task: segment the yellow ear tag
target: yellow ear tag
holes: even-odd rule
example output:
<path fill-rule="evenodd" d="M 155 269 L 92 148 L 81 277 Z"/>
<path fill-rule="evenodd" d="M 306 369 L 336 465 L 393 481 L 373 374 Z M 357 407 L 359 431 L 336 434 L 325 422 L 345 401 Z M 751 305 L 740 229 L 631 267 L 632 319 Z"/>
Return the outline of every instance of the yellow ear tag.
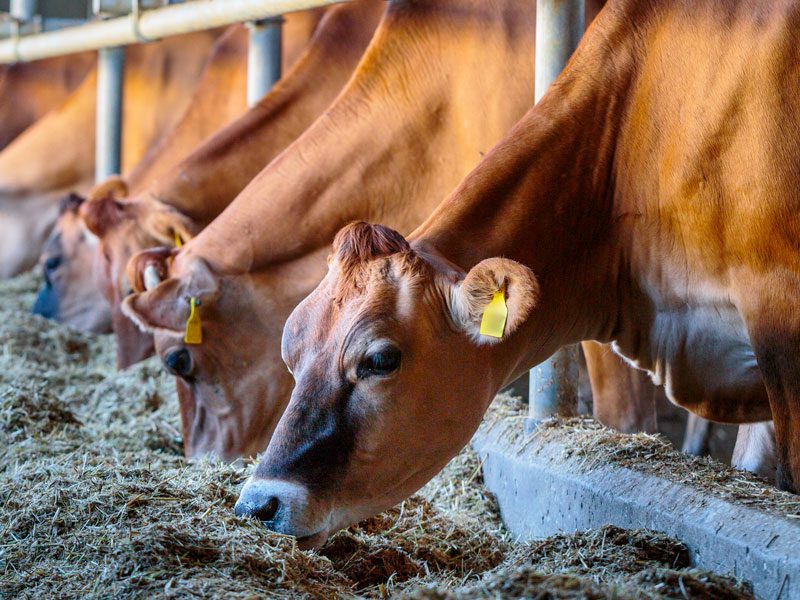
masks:
<path fill-rule="evenodd" d="M 494 296 L 484 311 L 480 328 L 480 334 L 497 338 L 502 338 L 507 318 L 508 311 L 505 299 L 505 285 L 501 289 L 494 293 Z"/>
<path fill-rule="evenodd" d="M 197 301 L 195 297 L 190 297 L 190 314 L 186 323 L 184 340 L 185 344 L 198 345 L 202 343 L 202 325 L 201 320 L 197 306 Z"/>
<path fill-rule="evenodd" d="M 183 242 L 181 237 L 179 233 L 176 231 L 174 231 L 174 244 L 176 248 L 180 248 L 183 246 Z"/>

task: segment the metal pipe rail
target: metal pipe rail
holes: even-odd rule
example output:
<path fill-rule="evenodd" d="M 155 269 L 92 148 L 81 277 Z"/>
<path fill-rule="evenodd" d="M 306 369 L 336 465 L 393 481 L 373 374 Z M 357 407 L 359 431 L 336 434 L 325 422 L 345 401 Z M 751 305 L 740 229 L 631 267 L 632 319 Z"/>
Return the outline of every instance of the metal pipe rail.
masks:
<path fill-rule="evenodd" d="M 566 65 L 583 34 L 585 22 L 585 0 L 537 0 L 536 27 L 535 84 L 535 99 L 537 103 Z M 557 414 L 570 416 L 577 411 L 578 386 L 577 375 L 578 371 L 576 359 L 577 347 L 561 349 L 546 361 L 529 372 L 529 397 L 530 415 L 532 419 L 541 419 Z"/>
<path fill-rule="evenodd" d="M 112 47 L 99 50 L 98 62 L 96 122 L 95 181 L 99 183 L 112 175 L 121 174 L 122 124 L 123 94 L 125 53 L 123 47 Z"/>
<path fill-rule="evenodd" d="M 9 39 L 0 41 L 0 64 L 32 61 L 56 56 L 144 42 L 171 36 L 225 26 L 240 22 L 276 17 L 282 14 L 340 3 L 346 0 L 199 0 L 143 12 L 138 18 L 134 15 L 89 23 L 56 31 Z"/>
<path fill-rule="evenodd" d="M 249 36 L 247 71 L 247 106 L 252 106 L 260 100 L 281 77 L 282 57 L 282 17 L 274 18 L 248 22 Z"/>

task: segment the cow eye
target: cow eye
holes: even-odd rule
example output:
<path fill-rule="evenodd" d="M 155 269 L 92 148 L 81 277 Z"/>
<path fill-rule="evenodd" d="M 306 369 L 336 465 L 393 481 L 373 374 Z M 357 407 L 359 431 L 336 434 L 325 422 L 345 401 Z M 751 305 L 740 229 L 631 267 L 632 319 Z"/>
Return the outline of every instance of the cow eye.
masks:
<path fill-rule="evenodd" d="M 189 377 L 193 370 L 193 363 L 191 355 L 185 348 L 181 348 L 168 352 L 164 358 L 164 362 L 167 369 L 172 374 L 185 379 Z"/>
<path fill-rule="evenodd" d="M 62 261 L 61 256 L 52 256 L 48 258 L 44 263 L 44 267 L 46 271 L 51 272 L 57 269 L 60 265 Z"/>
<path fill-rule="evenodd" d="M 401 360 L 401 353 L 399 349 L 392 347 L 388 347 L 367 355 L 360 363 L 357 368 L 357 378 L 362 379 L 373 376 L 384 376 L 393 372 L 399 368 Z"/>

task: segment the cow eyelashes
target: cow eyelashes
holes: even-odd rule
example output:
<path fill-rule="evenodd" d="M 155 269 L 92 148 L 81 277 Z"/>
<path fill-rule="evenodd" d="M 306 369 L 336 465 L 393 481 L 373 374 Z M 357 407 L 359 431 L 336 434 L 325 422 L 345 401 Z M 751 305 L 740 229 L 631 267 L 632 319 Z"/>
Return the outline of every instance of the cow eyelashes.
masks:
<path fill-rule="evenodd" d="M 366 355 L 358 365 L 356 372 L 358 379 L 363 379 L 374 376 L 385 376 L 390 374 L 399 368 L 401 361 L 401 354 L 400 350 L 394 347 L 386 347 L 374 352 Z"/>

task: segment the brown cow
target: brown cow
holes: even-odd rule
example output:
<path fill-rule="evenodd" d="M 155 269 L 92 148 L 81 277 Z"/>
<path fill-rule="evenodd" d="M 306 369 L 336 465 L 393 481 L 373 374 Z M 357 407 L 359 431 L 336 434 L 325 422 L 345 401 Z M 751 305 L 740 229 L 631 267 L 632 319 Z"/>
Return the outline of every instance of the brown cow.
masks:
<path fill-rule="evenodd" d="M 95 70 L 58 110 L 49 113 L 12 142 L 0 155 L 0 228 L 3 232 L 0 242 L 0 277 L 12 276 L 33 267 L 57 216 L 60 200 L 72 190 L 84 191 L 90 187 L 94 165 L 94 145 L 96 86 Z M 175 121 L 189 101 L 191 91 L 217 34 L 205 32 L 180 36 L 152 44 L 129 47 L 126 51 L 125 85 L 127 107 L 124 111 L 122 169 L 127 172 Z"/>
<path fill-rule="evenodd" d="M 192 94 L 191 101 L 176 124 L 145 156 L 123 180 L 115 178 L 96 187 L 88 196 L 91 201 L 97 202 L 91 211 L 98 223 L 97 213 L 107 213 L 131 192 L 136 193 L 155 181 L 181 160 L 200 142 L 246 110 L 246 90 L 248 33 L 244 26 L 237 25 L 228 29 L 216 42 Z M 97 332 L 109 331 L 113 317 L 120 311 L 113 312 L 106 298 L 112 296 L 107 279 L 103 248 L 98 248 L 97 231 L 87 231 L 79 212 L 84 203 L 81 196 L 71 194 L 68 201 L 62 204 L 58 220 L 43 248 L 39 261 L 42 266 L 44 280 L 32 312 L 80 329 Z M 319 9 L 290 14 L 284 26 L 282 59 L 287 66 L 296 60 L 322 15 Z"/>
<path fill-rule="evenodd" d="M 435 2 L 392 2 L 355 75 L 336 102 L 311 128 L 255 178 L 230 207 L 177 254 L 170 270 L 157 253 L 146 253 L 133 260 L 139 267 L 133 284 L 141 287 L 148 267 L 173 276 L 150 291 L 128 297 L 122 308 L 148 331 L 156 331 L 156 347 L 169 369 L 182 377 L 178 381 L 187 457 L 211 452 L 227 459 L 263 450 L 288 399 L 293 382 L 280 363 L 280 330 L 291 309 L 322 279 L 330 244 L 338 227 L 357 217 L 384 219 L 407 232 L 417 225 L 533 102 L 534 3 L 527 0 L 439 0 Z M 182 342 L 188 296 L 200 297 L 203 343 L 195 346 Z"/>
<path fill-rule="evenodd" d="M 87 227 L 101 239 L 96 255 L 101 262 L 99 287 L 105 295 L 95 298 L 94 304 L 101 312 L 110 302 L 117 341 L 118 367 L 123 368 L 153 353 L 152 335 L 140 332 L 119 310 L 120 301 L 131 291 L 124 268 L 133 252 L 152 246 L 174 243 L 176 232 L 182 241 L 187 241 L 218 215 L 265 165 L 305 130 L 336 96 L 348 79 L 369 42 L 383 10 L 382 0 L 358 0 L 329 10 L 304 53 L 295 66 L 260 103 L 200 146 L 172 170 L 125 202 L 119 200 L 128 194 L 123 190 L 103 190 L 80 208 Z M 61 302 L 69 302 L 81 289 L 95 287 L 86 275 L 92 273 L 91 263 L 69 263 L 60 270 L 69 274 L 65 279 L 72 283 L 73 294 L 62 288 L 54 292 Z M 191 130 L 192 119 L 185 124 Z"/>
<path fill-rule="evenodd" d="M 300 536 L 303 544 L 318 545 L 332 531 L 392 505 L 423 485 L 469 440 L 497 390 L 565 344 L 587 339 L 611 342 L 618 351 L 665 383 L 670 398 L 701 416 L 724 422 L 754 422 L 774 416 L 780 487 L 796 490 L 800 479 L 800 369 L 797 363 L 800 267 L 796 243 L 800 230 L 800 129 L 796 120 L 800 99 L 800 17 L 795 3 L 730 3 L 717 0 L 679 0 L 668 4 L 612 0 L 594 23 L 564 72 L 548 93 L 410 238 L 384 227 L 357 223 L 339 232 L 326 279 L 292 314 L 284 329 L 283 356 L 297 382 L 290 402 L 256 471 L 240 495 L 237 513 L 254 514 L 278 532 Z"/>
<path fill-rule="evenodd" d="M 139 192 L 165 174 L 203 140 L 246 110 L 246 60 L 249 34 L 244 26 L 237 25 L 228 29 L 216 42 L 194 91 L 190 103 L 172 130 L 165 135 L 130 172 L 123 181 L 116 178 L 111 182 L 105 182 L 90 192 L 89 199 L 98 202 L 89 213 L 107 212 L 131 192 Z M 70 200 L 62 205 L 62 212 L 44 247 L 40 260 L 45 278 L 34 306 L 34 313 L 58 320 L 75 328 L 97 332 L 109 330 L 113 316 L 119 317 L 119 312 L 110 309 L 107 297 L 113 297 L 104 273 L 117 271 L 114 267 L 105 268 L 104 248 L 98 248 L 98 230 L 88 232 L 78 212 L 83 204 L 80 196 L 70 194 Z M 285 65 L 293 63 L 298 57 L 322 15 L 318 9 L 288 15 L 284 28 L 282 57 Z M 131 329 L 126 318 L 121 326 Z"/>
<path fill-rule="evenodd" d="M 104 208 L 106 212 L 133 190 L 140 189 L 152 178 L 175 164 L 210 132 L 222 126 L 246 108 L 244 83 L 246 76 L 247 33 L 244 27 L 236 26 L 231 28 L 216 41 L 187 107 L 175 125 L 131 170 L 125 179 L 114 177 L 91 190 L 88 197 L 97 209 Z M 99 258 L 97 233 L 87 228 L 79 212 L 84 203 L 83 196 L 71 193 L 61 207 L 58 219 L 43 247 L 39 261 L 44 279 L 33 308 L 35 314 L 54 319 L 77 329 L 98 333 L 110 331 L 112 324 L 112 310 L 102 291 L 104 264 Z M 221 99 L 220 88 L 226 91 Z"/>
<path fill-rule="evenodd" d="M 86 76 L 96 62 L 94 53 L 82 53 L 76 55 L 64 56 L 27 63 L 22 63 L 0 67 L 0 151 L 28 127 L 51 110 L 61 105 Z"/>

